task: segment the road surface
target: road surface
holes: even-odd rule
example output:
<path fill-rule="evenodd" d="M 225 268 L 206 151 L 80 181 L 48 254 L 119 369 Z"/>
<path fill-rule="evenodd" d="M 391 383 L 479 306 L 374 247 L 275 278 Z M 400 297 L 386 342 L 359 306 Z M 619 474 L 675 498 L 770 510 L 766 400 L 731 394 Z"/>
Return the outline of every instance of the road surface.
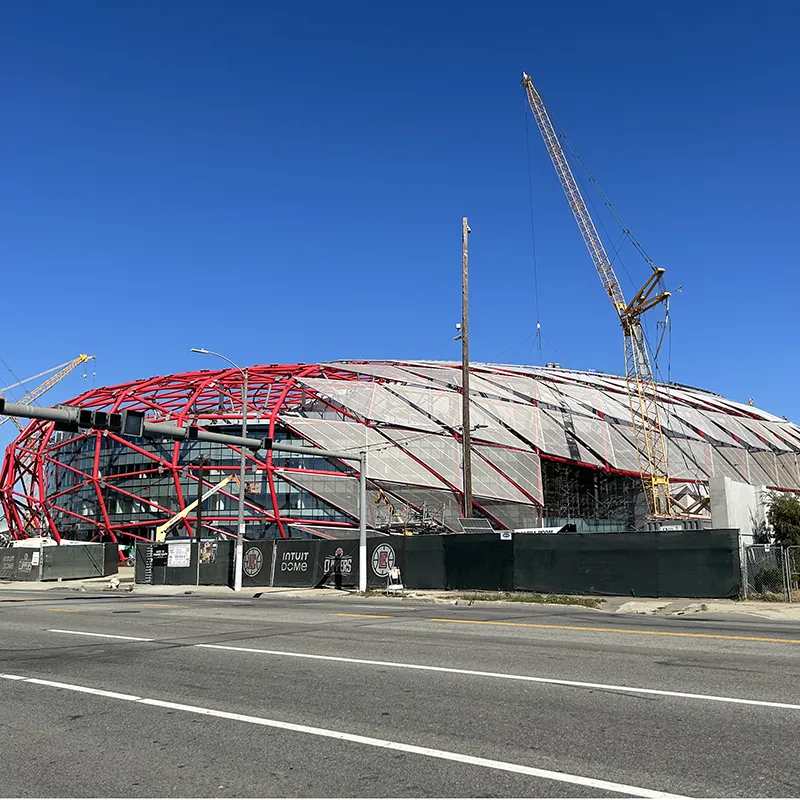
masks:
<path fill-rule="evenodd" d="M 800 725 L 800 624 L 612 615 L 587 609 L 523 604 L 443 605 L 384 599 L 343 598 L 154 596 L 4 591 L 0 585 L 0 792 L 1 796 L 162 797 L 171 796 L 566 797 L 597 796 L 796 797 L 800 792 L 796 750 Z"/>

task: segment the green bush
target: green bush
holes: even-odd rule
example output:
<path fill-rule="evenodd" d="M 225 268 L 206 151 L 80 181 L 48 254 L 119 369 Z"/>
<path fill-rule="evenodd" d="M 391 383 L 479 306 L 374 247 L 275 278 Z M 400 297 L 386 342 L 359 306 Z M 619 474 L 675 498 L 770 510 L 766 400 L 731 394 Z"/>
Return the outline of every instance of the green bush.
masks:
<path fill-rule="evenodd" d="M 753 584 L 756 592 L 760 594 L 773 593 L 778 593 L 783 591 L 783 580 L 782 571 L 779 565 L 773 562 L 769 562 L 761 565 L 757 568 L 753 577 Z"/>
<path fill-rule="evenodd" d="M 800 545 L 800 499 L 797 495 L 789 494 L 774 494 L 771 498 L 771 503 L 767 513 L 767 518 L 774 535 L 775 542 L 784 546 Z"/>

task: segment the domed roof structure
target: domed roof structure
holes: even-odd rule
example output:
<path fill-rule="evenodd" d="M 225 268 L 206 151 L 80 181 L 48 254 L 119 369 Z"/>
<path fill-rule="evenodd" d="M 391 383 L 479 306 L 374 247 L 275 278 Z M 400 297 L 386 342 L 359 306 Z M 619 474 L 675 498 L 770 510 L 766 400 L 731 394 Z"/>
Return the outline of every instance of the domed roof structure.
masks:
<path fill-rule="evenodd" d="M 344 361 L 331 363 L 248 367 L 248 430 L 254 435 L 341 451 L 367 449 L 371 528 L 382 531 L 418 529 L 457 530 L 462 487 L 460 364 L 422 361 Z M 596 530 L 634 526 L 641 489 L 626 381 L 613 375 L 549 368 L 474 363 L 471 367 L 472 476 L 476 511 L 501 527 L 529 527 L 577 519 L 594 520 Z M 0 476 L 0 498 L 13 536 L 47 532 L 57 538 L 151 538 L 154 530 L 197 496 L 199 455 L 206 459 L 205 488 L 238 471 L 240 453 L 232 448 L 193 441 L 125 440 L 113 433 L 57 431 L 52 423 L 35 421 L 8 447 Z M 800 490 L 800 428 L 784 419 L 709 392 L 673 384 L 657 386 L 673 492 L 702 513 L 709 479 L 718 476 L 777 489 Z M 357 514 L 357 479 L 345 461 L 262 452 L 247 454 L 246 538 L 298 535 L 337 536 L 354 527 Z M 88 391 L 70 403 L 95 410 L 144 409 L 149 420 L 235 431 L 241 426 L 241 372 L 227 369 L 156 377 Z M 202 523 L 209 533 L 234 535 L 238 491 L 234 482 L 208 500 Z M 184 522 L 183 536 L 192 528 L 193 515 Z"/>

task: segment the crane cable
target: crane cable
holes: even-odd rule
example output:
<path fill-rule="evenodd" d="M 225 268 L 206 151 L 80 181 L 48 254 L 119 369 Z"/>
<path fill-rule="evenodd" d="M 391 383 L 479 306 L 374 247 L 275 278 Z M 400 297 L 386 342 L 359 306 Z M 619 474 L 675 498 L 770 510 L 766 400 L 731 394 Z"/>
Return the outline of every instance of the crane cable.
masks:
<path fill-rule="evenodd" d="M 9 373 L 10 373 L 17 383 L 16 382 L 16 386 L 19 386 L 25 382 L 25 381 L 20 380 L 18 376 L 12 369 L 6 361 L 0 357 L 0 361 Z M 12 386 L 6 388 L 15 388 L 13 384 Z M 7 392 L 7 389 L 2 390 Z"/>
<path fill-rule="evenodd" d="M 527 158 L 530 220 L 531 232 L 532 262 L 533 266 L 534 288 L 536 319 L 536 331 L 534 340 L 529 351 L 529 358 L 533 347 L 538 345 L 539 356 L 542 357 L 542 340 L 539 303 L 538 280 L 534 215 L 531 160 L 529 126 L 528 120 L 529 116 L 527 105 L 523 109 L 523 114 L 525 121 L 525 135 Z"/>
<path fill-rule="evenodd" d="M 621 235 L 612 246 L 615 261 L 620 264 L 634 289 L 636 285 L 622 258 L 618 245 L 622 238 L 626 238 L 652 270 L 656 269 L 655 264 L 641 244 L 636 238 L 608 197 L 562 128 L 550 113 L 550 117 L 559 140 L 566 148 L 577 165 L 621 229 Z M 645 344 L 651 355 L 657 377 L 662 374 L 658 364 L 658 358 L 665 335 L 668 331 L 668 373 L 667 384 L 670 380 L 671 370 L 671 321 L 668 302 L 665 308 L 665 318 L 663 322 L 657 322 L 656 327 L 663 324 L 663 331 L 658 344 L 654 348 L 646 329 L 642 327 Z M 608 240 L 611 244 L 611 237 L 593 202 L 591 193 L 586 191 L 586 186 L 577 174 L 576 181 L 583 185 L 584 194 Z M 659 283 L 663 292 L 664 288 L 663 278 Z"/>

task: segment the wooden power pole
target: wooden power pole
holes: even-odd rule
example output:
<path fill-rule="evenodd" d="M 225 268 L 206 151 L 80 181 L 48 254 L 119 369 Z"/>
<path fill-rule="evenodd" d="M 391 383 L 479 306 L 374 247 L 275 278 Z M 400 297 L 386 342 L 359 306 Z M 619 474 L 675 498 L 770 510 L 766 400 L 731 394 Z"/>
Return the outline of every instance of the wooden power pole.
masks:
<path fill-rule="evenodd" d="M 470 402 L 469 379 L 469 345 L 468 322 L 468 237 L 470 230 L 466 216 L 462 220 L 462 311 L 461 332 L 462 354 L 462 416 L 463 514 L 464 518 L 471 518 L 473 514 L 471 460 Z"/>

